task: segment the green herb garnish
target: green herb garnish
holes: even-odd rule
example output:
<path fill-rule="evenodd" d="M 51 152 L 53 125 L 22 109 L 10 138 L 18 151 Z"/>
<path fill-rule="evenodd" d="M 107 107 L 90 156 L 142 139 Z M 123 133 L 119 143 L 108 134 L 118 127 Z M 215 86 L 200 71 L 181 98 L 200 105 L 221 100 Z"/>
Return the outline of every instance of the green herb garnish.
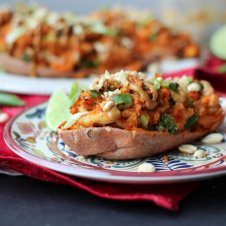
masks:
<path fill-rule="evenodd" d="M 25 105 L 24 101 L 20 99 L 20 98 L 16 96 L 11 94 L 1 93 L 0 94 L 0 105 L 11 106 L 23 106 Z"/>
<path fill-rule="evenodd" d="M 157 130 L 160 131 L 166 131 L 172 134 L 176 133 L 178 129 L 175 122 L 173 118 L 170 114 L 164 113 L 163 113 L 160 118 L 160 120 L 156 127 Z"/>
<path fill-rule="evenodd" d="M 187 129 L 191 128 L 194 124 L 196 124 L 199 118 L 198 114 L 194 113 L 196 114 L 194 114 L 189 118 L 188 119 L 185 125 L 186 130 Z"/>
<path fill-rule="evenodd" d="M 157 39 L 159 32 L 156 32 L 154 33 L 149 36 L 149 40 L 151 41 L 155 41 Z"/>
<path fill-rule="evenodd" d="M 179 89 L 178 91 L 179 85 L 180 84 L 176 83 L 173 82 L 169 84 L 169 88 L 173 91 L 177 93 L 178 93 Z"/>
<path fill-rule="evenodd" d="M 88 61 L 83 61 L 82 63 L 82 67 L 89 68 L 94 68 L 98 66 L 98 63 L 96 61 L 86 60 Z"/>
<path fill-rule="evenodd" d="M 101 94 L 101 93 L 95 90 L 89 90 L 90 93 L 92 97 L 93 98 L 97 99 Z"/>
<path fill-rule="evenodd" d="M 204 88 L 204 85 L 201 83 L 199 83 L 200 87 L 201 92 Z"/>
<path fill-rule="evenodd" d="M 22 60 L 26 62 L 30 62 L 32 59 L 32 58 L 29 54 L 25 53 L 24 52 L 24 56 L 23 54 Z"/>
<path fill-rule="evenodd" d="M 187 101 L 187 106 L 190 107 L 194 107 L 194 99 L 191 97 L 189 97 Z"/>
<path fill-rule="evenodd" d="M 133 105 L 133 100 L 130 94 L 120 94 L 118 95 L 112 97 L 112 98 L 116 105 L 125 104 L 129 107 Z"/>

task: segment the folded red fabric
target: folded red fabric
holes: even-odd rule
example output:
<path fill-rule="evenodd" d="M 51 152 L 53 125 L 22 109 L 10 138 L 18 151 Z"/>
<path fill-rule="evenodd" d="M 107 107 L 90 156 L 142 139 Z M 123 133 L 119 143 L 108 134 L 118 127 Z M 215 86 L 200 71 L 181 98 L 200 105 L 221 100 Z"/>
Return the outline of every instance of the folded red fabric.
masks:
<path fill-rule="evenodd" d="M 171 210 L 177 210 L 179 206 L 179 202 L 196 188 L 199 184 L 198 182 L 192 183 L 186 183 L 166 185 L 137 185 L 115 184 L 82 179 L 66 175 L 40 166 L 27 161 L 13 153 L 6 145 L 3 139 L 3 131 L 4 125 L 3 122 L 0 126 L 0 168 L 9 169 L 14 170 L 23 174 L 37 179 L 60 184 L 68 185 L 85 190 L 99 197 L 115 200 L 125 200 L 129 201 L 136 200 L 142 200 L 151 201 L 161 207 Z M 27 103 L 25 108 L 45 101 L 49 98 L 45 96 L 19 96 Z M 3 107 L 2 111 L 9 114 L 10 118 L 16 115 L 24 109 L 24 107 Z M 180 76 L 184 74 L 189 74 L 197 77 L 197 71 L 193 69 L 191 70 L 186 70 L 181 72 L 175 73 L 176 76 Z"/>

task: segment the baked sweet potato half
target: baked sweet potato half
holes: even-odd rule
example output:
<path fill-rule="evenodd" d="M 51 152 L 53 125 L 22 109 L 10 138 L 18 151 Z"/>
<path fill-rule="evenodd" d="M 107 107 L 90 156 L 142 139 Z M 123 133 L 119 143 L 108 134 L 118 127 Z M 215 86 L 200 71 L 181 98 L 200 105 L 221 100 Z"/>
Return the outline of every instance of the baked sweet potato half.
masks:
<path fill-rule="evenodd" d="M 21 6 L 10 8 L 0 9 L 0 66 L 9 72 L 24 75 L 43 77 L 67 77 L 84 78 L 94 74 L 101 74 L 107 69 L 112 72 L 116 71 L 120 68 L 131 70 L 144 70 L 151 62 L 158 62 L 169 57 L 177 59 L 198 57 L 200 52 L 199 46 L 189 35 L 175 31 L 167 27 L 148 13 L 138 11 L 132 12 L 126 9 L 120 10 L 109 9 L 103 13 L 101 9 L 97 13 L 80 16 L 70 13 L 60 13 L 52 12 L 43 7 L 31 5 L 19 5 Z"/>
<path fill-rule="evenodd" d="M 217 129 L 224 119 L 224 113 L 220 106 L 218 97 L 210 84 L 206 81 L 197 81 L 190 77 L 184 76 L 180 78 L 169 79 L 163 80 L 161 76 L 157 74 L 154 78 L 147 78 L 143 73 L 132 71 L 121 71 L 114 74 L 105 73 L 90 86 L 90 89 L 84 90 L 79 97 L 73 104 L 70 110 L 72 114 L 72 118 L 59 126 L 59 135 L 69 148 L 79 154 L 85 156 L 95 155 L 107 159 L 114 159 L 119 160 L 139 158 L 145 157 L 160 153 L 200 138 L 208 133 Z"/>

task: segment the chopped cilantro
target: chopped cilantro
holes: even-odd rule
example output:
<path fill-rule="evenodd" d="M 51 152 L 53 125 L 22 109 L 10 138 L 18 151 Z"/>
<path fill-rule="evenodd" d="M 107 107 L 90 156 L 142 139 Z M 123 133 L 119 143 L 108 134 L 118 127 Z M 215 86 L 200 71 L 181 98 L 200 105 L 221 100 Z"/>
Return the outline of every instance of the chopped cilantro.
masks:
<path fill-rule="evenodd" d="M 194 98 L 193 97 L 189 97 L 187 101 L 187 106 L 190 107 L 194 107 Z"/>
<path fill-rule="evenodd" d="M 199 83 L 201 91 L 204 89 L 204 85 L 201 83 Z"/>
<path fill-rule="evenodd" d="M 89 90 L 90 93 L 93 98 L 97 99 L 101 94 L 101 93 L 95 90 Z"/>
<path fill-rule="evenodd" d="M 177 83 L 172 82 L 172 83 L 169 84 L 169 88 L 176 93 L 178 93 L 179 84 Z"/>
<path fill-rule="evenodd" d="M 192 127 L 195 123 L 197 123 L 199 116 L 198 118 L 198 114 L 194 113 L 196 114 L 194 114 L 189 118 L 188 119 L 185 125 L 185 128 L 188 129 Z"/>
<path fill-rule="evenodd" d="M 157 32 L 154 33 L 149 36 L 149 40 L 151 41 L 155 41 L 157 38 L 159 33 Z"/>
<path fill-rule="evenodd" d="M 160 120 L 156 127 L 157 130 L 160 131 L 166 131 L 172 134 L 176 133 L 178 129 L 175 122 L 173 118 L 170 114 L 164 113 L 163 113 L 160 118 Z"/>
<path fill-rule="evenodd" d="M 82 62 L 82 67 L 87 68 L 94 68 L 98 66 L 98 63 L 95 61 L 87 60 Z"/>
<path fill-rule="evenodd" d="M 29 54 L 25 53 L 24 52 L 23 58 L 22 56 L 23 61 L 28 62 L 29 62 L 33 59 L 32 58 Z"/>

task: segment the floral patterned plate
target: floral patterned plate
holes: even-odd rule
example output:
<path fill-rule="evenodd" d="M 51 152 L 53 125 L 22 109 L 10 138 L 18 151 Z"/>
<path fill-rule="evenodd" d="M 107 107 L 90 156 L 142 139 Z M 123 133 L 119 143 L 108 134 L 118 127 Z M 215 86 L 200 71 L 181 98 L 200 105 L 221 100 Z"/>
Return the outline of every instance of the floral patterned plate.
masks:
<path fill-rule="evenodd" d="M 45 103 L 27 110 L 9 122 L 5 128 L 4 137 L 7 144 L 16 154 L 27 160 L 47 168 L 67 174 L 102 181 L 126 183 L 169 183 L 210 178 L 211 177 L 226 174 L 226 120 L 219 130 L 224 134 L 224 142 L 214 145 L 204 145 L 198 142 L 194 143 L 199 149 L 202 149 L 208 153 L 206 157 L 197 160 L 190 156 L 181 154 L 175 149 L 168 153 L 168 158 L 166 159 L 164 154 L 142 159 L 123 161 L 109 161 L 95 157 L 84 158 L 69 150 L 56 133 L 52 132 L 46 127 L 45 120 L 45 112 L 47 104 Z M 148 162 L 154 164 L 157 171 L 153 173 L 143 173 L 137 172 L 138 166 L 144 162 Z M 223 102 L 226 103 L 226 99 L 222 99 Z"/>

